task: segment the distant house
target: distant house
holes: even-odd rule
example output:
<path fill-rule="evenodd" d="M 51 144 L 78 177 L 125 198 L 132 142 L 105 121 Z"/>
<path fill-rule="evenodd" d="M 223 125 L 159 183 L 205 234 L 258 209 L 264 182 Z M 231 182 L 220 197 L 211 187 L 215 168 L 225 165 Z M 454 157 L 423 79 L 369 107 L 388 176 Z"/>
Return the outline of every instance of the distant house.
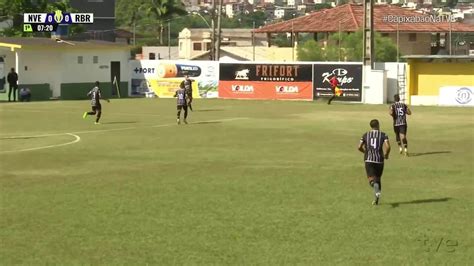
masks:
<path fill-rule="evenodd" d="M 401 54 L 408 55 L 413 54 L 424 55 L 437 54 L 441 49 L 450 50 L 449 33 L 474 33 L 474 26 L 466 23 L 442 21 L 428 21 L 429 16 L 421 14 L 415 11 L 406 9 L 392 5 L 374 5 L 374 23 L 375 31 L 380 32 L 383 36 L 391 38 L 394 43 L 398 43 Z M 362 29 L 364 12 L 362 5 L 354 4 L 346 4 L 333 8 L 317 11 L 305 16 L 282 22 L 267 25 L 255 30 L 256 33 L 267 33 L 268 45 L 271 45 L 272 34 L 283 33 L 293 33 L 297 40 L 300 33 L 313 33 L 316 40 L 318 33 L 325 33 L 327 40 L 330 33 L 343 32 L 354 32 Z M 427 22 L 404 22 L 398 23 L 392 19 L 404 17 L 409 18 L 415 17 L 425 19 Z M 464 46 L 457 46 L 456 50 L 456 54 L 469 54 L 469 45 L 465 44 Z"/>
<path fill-rule="evenodd" d="M 286 47 L 276 47 L 274 46 L 270 47 L 262 46 L 254 47 L 250 46 L 238 47 L 229 46 L 225 47 L 221 47 L 220 57 L 219 61 L 223 62 L 246 61 L 280 61 L 278 62 L 285 61 L 289 62 L 296 61 L 297 56 L 296 53 L 296 48 Z M 193 60 L 208 60 L 209 56 L 209 51 L 208 51 L 191 58 Z"/>
<path fill-rule="evenodd" d="M 130 58 L 130 46 L 101 41 L 90 41 L 84 42 L 57 40 L 49 38 L 0 38 L 0 56 L 4 62 L 4 69 L 16 68 L 19 78 L 19 86 L 31 88 L 33 99 L 37 98 L 46 99 L 50 97 L 59 97 L 63 99 L 84 99 L 95 81 L 100 81 L 102 91 L 107 97 L 117 94 L 116 86 L 112 82 L 116 80 L 122 97 L 128 96 L 128 62 Z"/>
<path fill-rule="evenodd" d="M 136 59 L 141 60 L 174 60 L 179 59 L 178 48 L 177 46 L 167 47 L 169 46 L 143 46 L 142 48 L 142 52 L 139 56 L 138 54 Z"/>
<path fill-rule="evenodd" d="M 192 29 L 184 28 L 179 34 L 179 59 L 191 59 L 212 49 L 212 38 L 210 29 Z M 251 29 L 222 29 L 221 40 L 221 47 L 230 46 L 252 46 L 252 34 Z M 266 45 L 264 34 L 256 34 L 254 40 L 256 46 Z"/>

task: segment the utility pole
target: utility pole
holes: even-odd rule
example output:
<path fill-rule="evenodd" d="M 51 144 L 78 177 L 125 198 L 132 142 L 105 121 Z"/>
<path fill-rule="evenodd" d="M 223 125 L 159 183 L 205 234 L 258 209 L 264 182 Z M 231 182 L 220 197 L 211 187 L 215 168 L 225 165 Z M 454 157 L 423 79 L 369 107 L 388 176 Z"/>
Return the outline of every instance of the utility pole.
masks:
<path fill-rule="evenodd" d="M 253 54 L 253 61 L 255 61 L 255 31 L 254 33 L 255 29 L 255 21 L 253 21 L 253 25 L 252 38 Z"/>
<path fill-rule="evenodd" d="M 293 40 L 295 40 L 294 29 L 294 24 L 292 19 L 291 28 L 291 36 L 290 41 L 291 39 L 292 53 L 292 61 L 294 61 L 294 48 L 295 44 L 294 46 L 295 41 Z"/>
<path fill-rule="evenodd" d="M 133 46 L 137 45 L 136 44 L 136 23 L 134 18 L 133 23 Z"/>
<path fill-rule="evenodd" d="M 211 43 L 210 58 L 211 60 L 215 60 L 216 43 L 215 32 L 216 31 L 215 26 L 216 5 L 215 1 L 217 0 L 212 0 L 211 22 L 212 31 L 211 34 Z"/>
<path fill-rule="evenodd" d="M 373 0 L 364 0 L 364 17 L 363 21 L 364 25 L 364 33 L 363 31 L 364 39 L 364 43 L 363 58 L 365 66 L 370 66 L 370 70 L 374 68 L 374 56 L 375 58 L 374 49 L 374 24 L 373 17 L 374 19 L 373 12 Z"/>
<path fill-rule="evenodd" d="M 338 29 L 339 31 L 338 36 L 339 34 L 338 43 L 339 61 L 341 61 L 341 46 L 342 38 L 341 34 L 342 36 L 341 27 L 341 21 L 339 21 L 339 29 Z"/>
<path fill-rule="evenodd" d="M 218 19 L 218 31 L 217 33 L 218 35 L 216 49 L 216 55 L 215 60 L 219 61 L 220 57 L 220 53 L 221 35 L 221 24 L 222 10 L 223 0 L 220 0 L 219 2 Z"/>
<path fill-rule="evenodd" d="M 171 35 L 171 24 L 169 19 L 168 24 L 168 59 L 171 59 L 171 41 L 170 43 Z"/>

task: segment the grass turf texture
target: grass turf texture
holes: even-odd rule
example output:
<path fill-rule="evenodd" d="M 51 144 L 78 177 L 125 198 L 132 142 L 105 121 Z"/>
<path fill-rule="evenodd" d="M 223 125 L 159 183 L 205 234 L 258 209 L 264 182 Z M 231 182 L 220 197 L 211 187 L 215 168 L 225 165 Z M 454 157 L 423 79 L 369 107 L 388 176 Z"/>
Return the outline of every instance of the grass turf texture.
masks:
<path fill-rule="evenodd" d="M 175 125 L 175 99 L 127 99 L 103 103 L 103 125 L 94 125 L 92 116 L 83 121 L 82 112 L 90 109 L 88 101 L 49 102 L 0 105 L 1 137 L 0 208 L 0 264 L 250 264 L 255 265 L 310 264 L 406 264 L 421 265 L 450 264 L 466 265 L 473 260 L 473 109 L 455 108 L 413 107 L 408 130 L 409 150 L 414 156 L 407 159 L 399 155 L 386 106 L 332 104 L 328 106 L 323 102 L 196 100 L 187 125 Z M 367 182 L 361 154 L 355 149 L 371 118 L 380 119 L 382 130 L 388 133 L 394 149 L 385 167 L 381 205 L 372 207 L 372 191 Z M 67 146 L 23 152 L 5 152 L 54 145 L 74 141 L 71 135 L 37 135 L 68 132 L 81 136 L 81 141 Z"/>

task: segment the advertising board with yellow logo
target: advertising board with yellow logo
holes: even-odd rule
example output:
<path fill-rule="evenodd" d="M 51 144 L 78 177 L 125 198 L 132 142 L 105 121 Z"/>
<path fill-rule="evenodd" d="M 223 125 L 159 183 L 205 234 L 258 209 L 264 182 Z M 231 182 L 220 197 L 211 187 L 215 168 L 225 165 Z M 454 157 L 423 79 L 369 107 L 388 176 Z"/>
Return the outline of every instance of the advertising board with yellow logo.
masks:
<path fill-rule="evenodd" d="M 138 96 L 153 93 L 158 97 L 163 98 L 171 98 L 184 80 L 187 75 L 192 81 L 193 98 L 218 98 L 217 88 L 219 73 L 218 63 L 213 61 L 173 61 L 141 60 L 139 61 L 132 61 L 131 66 L 132 87 L 131 96 Z"/>

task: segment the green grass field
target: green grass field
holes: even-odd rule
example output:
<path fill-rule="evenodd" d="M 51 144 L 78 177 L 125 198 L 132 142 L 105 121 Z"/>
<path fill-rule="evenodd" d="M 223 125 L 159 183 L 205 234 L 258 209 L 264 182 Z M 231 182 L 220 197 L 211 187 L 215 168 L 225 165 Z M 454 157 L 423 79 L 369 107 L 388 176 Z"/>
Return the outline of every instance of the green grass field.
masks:
<path fill-rule="evenodd" d="M 467 265 L 474 260 L 473 192 L 474 112 L 472 108 L 412 107 L 413 114 L 409 119 L 409 148 L 413 156 L 406 158 L 398 154 L 387 106 L 336 104 L 328 106 L 323 102 L 197 100 L 188 125 L 175 125 L 175 99 L 126 99 L 103 103 L 104 114 L 101 125 L 94 125 L 92 117 L 82 120 L 82 113 L 90 108 L 88 101 L 36 102 L 21 104 L 0 104 L 0 242 L 0 264 L 57 265 L 85 264 L 132 265 L 180 265 L 184 264 L 229 265 L 332 265 L 336 264 L 433 265 Z M 388 133 L 394 149 L 385 167 L 381 205 L 372 207 L 372 191 L 367 182 L 361 153 L 357 151 L 358 142 L 372 118 L 379 118 L 383 131 Z"/>

